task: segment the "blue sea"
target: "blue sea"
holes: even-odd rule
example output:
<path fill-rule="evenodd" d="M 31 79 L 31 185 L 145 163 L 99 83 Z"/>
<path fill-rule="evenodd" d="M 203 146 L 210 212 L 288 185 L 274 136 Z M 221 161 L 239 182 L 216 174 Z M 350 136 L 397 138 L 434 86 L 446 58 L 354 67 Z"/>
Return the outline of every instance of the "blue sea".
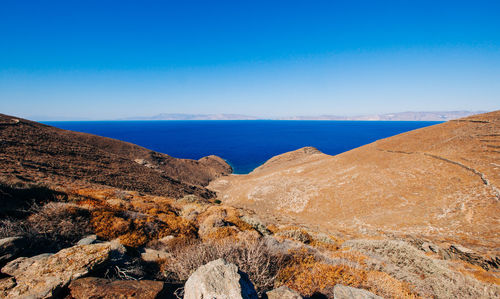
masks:
<path fill-rule="evenodd" d="M 49 125 L 64 129 L 88 133 L 117 139 L 133 143 L 178 158 L 198 159 L 208 155 L 217 155 L 226 160 L 234 168 L 234 173 L 241 174 L 248 173 L 262 164 L 271 157 L 306 146 L 314 146 L 326 154 L 335 155 L 375 141 L 384 138 L 408 131 L 440 123 L 441 122 L 397 121 L 294 121 L 268 120 L 230 121 L 222 121 L 71 121 L 43 122 Z"/>

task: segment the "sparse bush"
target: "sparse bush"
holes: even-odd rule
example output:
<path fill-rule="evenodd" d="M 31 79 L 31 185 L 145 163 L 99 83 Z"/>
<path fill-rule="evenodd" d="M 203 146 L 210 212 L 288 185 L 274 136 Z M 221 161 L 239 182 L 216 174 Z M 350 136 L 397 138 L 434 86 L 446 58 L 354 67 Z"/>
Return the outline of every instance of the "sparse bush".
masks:
<path fill-rule="evenodd" d="M 333 288 L 336 284 L 340 284 L 357 287 L 360 287 L 366 278 L 366 271 L 350 267 L 342 264 L 332 265 L 323 261 L 317 256 L 304 249 L 301 249 L 292 251 L 292 258 L 283 269 L 281 269 L 277 278 L 277 285 L 285 285 L 299 292 L 304 296 L 310 296 L 317 293 L 334 296 L 330 294 Z"/>
<path fill-rule="evenodd" d="M 19 236 L 24 236 L 24 237 L 36 235 L 36 232 L 23 220 L 11 218 L 8 218 L 0 220 L 0 239 L 3 238 Z"/>
<path fill-rule="evenodd" d="M 0 220 L 0 238 L 16 236 L 26 237 L 29 241 L 29 247 L 24 249 L 31 254 L 37 254 L 41 252 L 53 252 L 72 245 L 86 235 L 92 233 L 92 229 L 89 223 L 90 213 L 85 209 L 80 208 L 74 205 L 60 202 L 50 202 L 44 205 L 33 204 L 27 211 L 31 214 L 26 218 L 17 219 L 15 218 L 7 218 Z"/>
<path fill-rule="evenodd" d="M 194 241 L 175 248 L 171 249 L 172 258 L 164 263 L 165 274 L 168 279 L 181 282 L 186 281 L 193 272 L 199 267 L 211 261 L 222 258 L 237 265 L 241 270 L 249 275 L 250 279 L 254 284 L 260 295 L 265 291 L 273 288 L 276 276 L 278 272 L 284 263 L 284 257 L 270 250 L 264 241 L 260 240 L 237 240 L 233 238 L 227 238 L 213 242 L 209 242 L 203 243 L 199 241 Z"/>
<path fill-rule="evenodd" d="M 170 235 L 196 237 L 196 228 L 193 223 L 172 213 L 163 213 L 156 211 L 157 215 L 152 215 L 131 211 L 124 211 L 104 209 L 99 209 L 92 212 L 92 225 L 97 235 L 104 239 L 110 240 L 115 238 L 119 238 L 122 244 L 132 247 L 138 247 L 143 245 L 150 241 Z"/>
<path fill-rule="evenodd" d="M 282 237 L 294 240 L 302 243 L 307 244 L 311 243 L 312 239 L 308 232 L 303 229 L 296 227 L 291 227 L 284 229 L 280 229 L 279 231 L 275 233 L 275 236 L 280 237 Z"/>
<path fill-rule="evenodd" d="M 84 236 L 93 232 L 92 231 L 89 221 L 90 215 L 88 211 L 71 204 L 56 202 L 51 202 L 41 206 L 35 205 L 31 207 L 32 214 L 28 217 L 26 222 L 37 234 L 41 235 L 50 240 L 57 242 L 61 242 L 74 243 Z"/>
<path fill-rule="evenodd" d="M 367 268 L 376 271 L 382 271 L 399 280 L 405 281 L 414 286 L 417 293 L 422 296 L 426 297 L 449 298 L 492 298 L 500 296 L 500 289 L 497 285 L 487 284 L 481 282 L 473 278 L 454 271 L 449 268 L 446 261 L 438 260 L 428 256 L 412 246 L 402 241 L 390 240 L 352 240 L 344 243 L 342 247 L 355 249 L 370 257 L 370 261 L 367 261 Z"/>

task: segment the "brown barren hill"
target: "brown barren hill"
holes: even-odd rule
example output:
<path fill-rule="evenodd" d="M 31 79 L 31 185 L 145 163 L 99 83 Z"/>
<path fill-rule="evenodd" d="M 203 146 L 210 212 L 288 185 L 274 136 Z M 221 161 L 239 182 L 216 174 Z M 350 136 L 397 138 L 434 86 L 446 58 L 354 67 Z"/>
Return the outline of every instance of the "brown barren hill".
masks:
<path fill-rule="evenodd" d="M 94 135 L 63 130 L 35 122 L 0 114 L 0 183 L 5 185 L 26 184 L 44 184 L 50 186 L 63 186 L 75 183 L 80 186 L 84 184 L 97 184 L 171 197 L 180 197 L 186 194 L 194 194 L 208 198 L 213 197 L 214 193 L 204 188 L 212 179 L 232 173 L 232 169 L 224 160 L 213 155 L 199 160 L 178 159 L 129 143 Z"/>
<path fill-rule="evenodd" d="M 312 148 L 306 148 L 274 157 L 248 175 L 233 175 L 215 180 L 208 187 L 217 192 L 220 199 L 225 203 L 254 209 L 263 215 L 276 216 L 329 231 L 339 231 L 356 234 L 362 233 L 371 234 L 402 234 L 419 235 L 441 240 L 454 240 L 473 246 L 499 248 L 500 214 L 500 110 L 448 122 L 416 130 L 378 141 L 335 156 L 326 155 Z"/>

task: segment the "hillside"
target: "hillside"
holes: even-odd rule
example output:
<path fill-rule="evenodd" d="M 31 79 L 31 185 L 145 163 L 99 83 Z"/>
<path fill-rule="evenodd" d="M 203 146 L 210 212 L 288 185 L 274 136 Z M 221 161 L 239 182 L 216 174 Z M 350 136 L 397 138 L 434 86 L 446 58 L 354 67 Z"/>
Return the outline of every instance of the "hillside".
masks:
<path fill-rule="evenodd" d="M 224 160 L 214 155 L 197 160 L 178 159 L 125 142 L 103 137 L 82 133 L 68 131 L 26 120 L 0 114 L 0 161 L 2 166 L 0 170 L 0 182 L 5 185 L 28 184 L 45 184 L 51 186 L 58 186 L 96 184 L 172 197 L 181 197 L 187 194 L 194 194 L 210 198 L 215 195 L 204 187 L 214 178 L 231 173 L 232 169 Z"/>
<path fill-rule="evenodd" d="M 224 203 L 253 209 L 260 214 L 294 223 L 299 223 L 325 231 L 337 231 L 353 235 L 401 235 L 424 236 L 440 242 L 456 242 L 485 251 L 498 250 L 500 243 L 498 232 L 500 215 L 500 110 L 452 121 L 401 134 L 334 156 L 325 155 L 313 149 L 307 148 L 275 157 L 248 175 L 233 175 L 221 178 L 211 183 L 209 187 L 216 192 Z"/>
<path fill-rule="evenodd" d="M 333 157 L 309 147 L 275 157 L 248 175 L 230 176 L 231 168 L 220 158 L 212 156 L 197 161 L 178 159 L 117 140 L 62 130 L 22 119 L 0 115 L 0 298 L 75 298 L 239 298 L 240 287 L 248 291 L 248 298 L 397 298 L 498 298 L 500 294 L 499 259 L 496 254 L 498 209 L 498 112 L 410 132 Z M 221 203 L 207 187 L 220 191 Z M 211 293 L 205 285 L 215 286 L 219 294 Z M 432 242 L 445 238 L 450 244 Z"/>

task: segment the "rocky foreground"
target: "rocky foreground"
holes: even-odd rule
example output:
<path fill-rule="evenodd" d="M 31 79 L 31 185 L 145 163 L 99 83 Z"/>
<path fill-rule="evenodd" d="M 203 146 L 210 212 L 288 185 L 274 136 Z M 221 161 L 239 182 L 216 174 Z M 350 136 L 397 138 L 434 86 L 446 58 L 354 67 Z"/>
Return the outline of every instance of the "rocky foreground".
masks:
<path fill-rule="evenodd" d="M 275 157 L 248 176 L 228 176 L 230 168 L 221 158 L 209 157 L 197 161 L 177 159 L 130 144 L 96 136 L 65 131 L 5 115 L 0 120 L 0 298 L 434 298 L 500 298 L 499 258 L 495 249 L 498 243 L 497 153 L 498 121 L 500 113 L 496 112 L 407 133 L 334 157 L 329 157 L 310 147 Z"/>

